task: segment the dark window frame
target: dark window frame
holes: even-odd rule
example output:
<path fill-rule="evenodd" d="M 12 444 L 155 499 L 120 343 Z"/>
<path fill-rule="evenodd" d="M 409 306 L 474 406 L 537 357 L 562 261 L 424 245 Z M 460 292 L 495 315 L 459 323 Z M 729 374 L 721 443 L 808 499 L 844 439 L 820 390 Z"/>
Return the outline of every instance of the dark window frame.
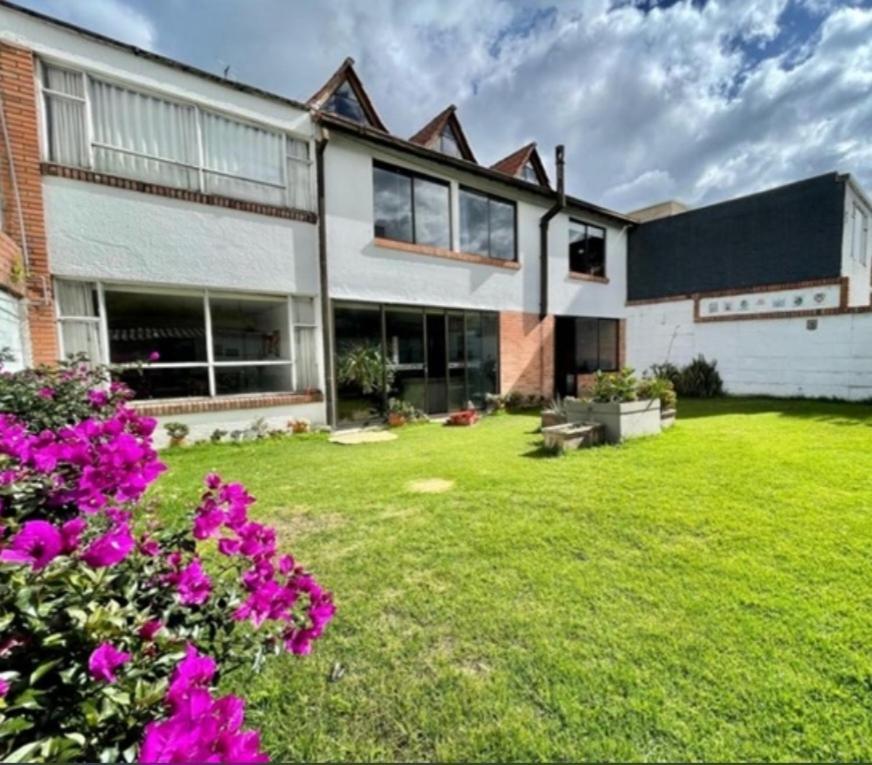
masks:
<path fill-rule="evenodd" d="M 377 169 L 386 172 L 392 172 L 410 179 L 410 206 L 412 239 L 408 240 L 385 236 L 380 236 L 375 230 L 376 219 L 375 200 L 375 194 L 373 200 L 374 204 L 373 211 L 373 231 L 376 238 L 384 239 L 397 242 L 431 247 L 434 245 L 424 244 L 417 241 L 418 235 L 416 221 L 415 188 L 415 178 L 445 187 L 448 193 L 448 249 L 451 249 L 453 222 L 452 217 L 451 186 L 449 181 L 431 176 L 411 169 L 383 162 L 378 160 L 373 160 L 373 180 Z"/>
<path fill-rule="evenodd" d="M 589 271 L 580 271 L 572 268 L 571 249 L 572 241 L 568 242 L 569 273 L 574 275 L 589 276 L 600 279 L 608 278 L 608 242 L 607 238 L 608 234 L 606 227 L 570 217 L 567 231 L 569 235 L 572 226 L 585 228 L 585 238 L 587 239 L 588 233 L 588 229 L 596 229 L 602 232 L 603 249 L 602 264 L 602 274 L 593 274 Z"/>
<path fill-rule="evenodd" d="M 485 198 L 488 202 L 487 210 L 488 238 L 488 256 L 482 256 L 477 253 L 468 253 L 507 263 L 518 263 L 518 210 L 516 201 L 467 186 L 458 185 L 458 209 L 460 209 L 460 195 L 466 193 Z M 511 205 L 513 212 L 513 256 L 510 260 L 492 255 L 491 237 L 492 233 L 490 201 Z M 458 225 L 462 227 L 462 218 L 458 221 Z M 462 243 L 460 248 L 463 253 Z M 462 229 L 460 235 L 462 240 Z"/>
<path fill-rule="evenodd" d="M 604 317 L 575 317 L 575 325 L 574 329 L 575 341 L 574 358 L 576 374 L 592 374 L 598 371 L 607 372 L 616 372 L 620 370 L 621 325 L 619 319 Z M 595 322 L 596 326 L 597 368 L 592 370 L 583 368 L 577 357 L 579 326 L 580 321 Z M 601 325 L 605 322 L 613 323 L 615 331 L 614 356 L 614 366 L 610 368 L 604 368 L 601 364 L 603 356 L 601 344 Z"/>

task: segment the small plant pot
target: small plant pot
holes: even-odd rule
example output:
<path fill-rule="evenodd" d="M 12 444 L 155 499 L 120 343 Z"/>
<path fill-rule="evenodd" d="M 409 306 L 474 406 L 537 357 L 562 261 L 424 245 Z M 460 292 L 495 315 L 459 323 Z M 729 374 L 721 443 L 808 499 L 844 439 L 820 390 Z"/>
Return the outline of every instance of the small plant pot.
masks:
<path fill-rule="evenodd" d="M 392 428 L 396 428 L 404 426 L 407 422 L 405 415 L 393 412 L 388 413 L 388 425 Z"/>
<path fill-rule="evenodd" d="M 445 424 L 449 426 L 455 426 L 466 427 L 474 425 L 478 420 L 478 414 L 476 410 L 472 409 L 473 410 L 464 410 L 450 415 Z"/>
<path fill-rule="evenodd" d="M 178 447 L 182 445 L 185 441 L 185 437 L 171 437 L 169 441 L 169 447 Z"/>

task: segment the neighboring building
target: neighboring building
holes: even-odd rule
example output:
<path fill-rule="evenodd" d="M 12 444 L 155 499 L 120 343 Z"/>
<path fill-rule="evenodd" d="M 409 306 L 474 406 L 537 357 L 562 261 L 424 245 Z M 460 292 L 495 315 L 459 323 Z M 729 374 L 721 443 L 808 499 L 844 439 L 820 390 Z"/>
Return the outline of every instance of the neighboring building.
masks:
<path fill-rule="evenodd" d="M 233 83 L 6 4 L 0 6 L 0 94 L 9 130 L 0 132 L 5 235 L 0 236 L 0 264 L 7 275 L 10 261 L 26 272 L 28 363 L 50 362 L 77 352 L 113 364 L 130 364 L 158 352 L 160 361 L 123 374 L 144 410 L 169 417 L 187 414 L 200 431 L 211 430 L 215 419 L 243 425 L 262 415 L 284 423 L 292 416 L 324 421 L 315 193 L 313 124 L 307 106 Z M 8 312 L 10 281 L 7 276 L 2 308 Z M 15 334 L 3 324 L 3 342 Z M 23 219 L 26 239 L 16 224 Z"/>
<path fill-rule="evenodd" d="M 872 309 L 870 305 L 870 275 L 872 271 L 872 236 L 869 232 L 872 204 L 850 176 L 831 173 L 752 195 L 643 223 L 630 234 L 627 320 L 628 362 L 641 370 L 666 361 L 682 364 L 699 354 L 717 360 L 727 391 L 736 394 L 768 394 L 780 396 L 820 396 L 859 400 L 872 398 Z"/>
<path fill-rule="evenodd" d="M 556 388 L 575 391 L 577 374 L 602 368 L 615 369 L 622 363 L 622 320 L 626 291 L 626 230 L 632 219 L 569 196 L 547 223 L 545 249 L 541 240 L 543 218 L 559 199 L 533 143 L 487 168 L 478 163 L 453 105 L 443 111 L 407 140 L 389 134 L 348 59 L 309 103 L 324 134 L 325 249 L 336 361 L 364 344 L 382 351 L 395 372 L 394 394 L 433 414 L 458 409 L 468 401 L 481 406 L 487 393 L 510 392 L 550 396 Z M 336 422 L 363 418 L 372 402 L 351 386 L 336 385 Z"/>

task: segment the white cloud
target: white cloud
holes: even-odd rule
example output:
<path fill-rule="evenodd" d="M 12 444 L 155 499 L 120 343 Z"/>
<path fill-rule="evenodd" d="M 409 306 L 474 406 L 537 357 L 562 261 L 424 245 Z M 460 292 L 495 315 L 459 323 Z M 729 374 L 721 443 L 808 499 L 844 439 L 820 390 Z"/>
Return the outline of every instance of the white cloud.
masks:
<path fill-rule="evenodd" d="M 646 13 L 630 4 L 617 7 L 609 0 L 580 0 L 551 6 L 541 1 L 381 0 L 302 3 L 268 0 L 242 4 L 236 0 L 92 0 L 88 3 L 30 0 L 31 4 L 101 31 L 217 72 L 228 62 L 235 78 L 305 100 L 349 54 L 355 57 L 361 75 L 390 129 L 408 137 L 448 103 L 454 102 L 480 161 L 490 164 L 529 140 L 537 140 L 547 162 L 556 143 L 566 143 L 570 192 L 594 201 L 629 210 L 673 195 L 691 203 L 708 202 L 833 169 L 854 172 L 867 187 L 872 187 L 869 139 L 872 127 L 872 9 L 821 0 L 711 0 L 700 9 L 687 0 Z M 812 24 L 786 49 L 775 44 L 788 21 L 785 9 L 802 6 L 806 17 L 822 22 L 816 33 Z"/>

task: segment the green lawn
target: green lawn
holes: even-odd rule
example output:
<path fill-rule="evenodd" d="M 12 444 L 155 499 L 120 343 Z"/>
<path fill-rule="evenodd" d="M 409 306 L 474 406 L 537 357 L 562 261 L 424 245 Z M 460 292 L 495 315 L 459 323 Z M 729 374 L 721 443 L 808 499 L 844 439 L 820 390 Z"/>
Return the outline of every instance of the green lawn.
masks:
<path fill-rule="evenodd" d="M 428 425 L 404 428 L 395 442 L 348 447 L 330 445 L 322 435 L 237 445 L 199 446 L 165 453 L 171 468 L 157 492 L 171 514 L 195 503 L 203 474 L 210 470 L 246 483 L 258 500 L 254 514 L 277 524 L 287 547 L 334 591 L 340 611 L 312 657 L 274 659 L 259 676 L 228 679 L 250 699 L 251 721 L 264 729 L 266 745 L 276 759 L 337 760 L 872 760 L 872 406 L 742 399 L 681 403 L 679 424 L 660 437 L 553 458 L 540 456 L 535 416 L 499 414 L 468 430 Z M 411 482 L 434 478 L 455 482 L 452 489 L 440 494 L 413 492 Z"/>

